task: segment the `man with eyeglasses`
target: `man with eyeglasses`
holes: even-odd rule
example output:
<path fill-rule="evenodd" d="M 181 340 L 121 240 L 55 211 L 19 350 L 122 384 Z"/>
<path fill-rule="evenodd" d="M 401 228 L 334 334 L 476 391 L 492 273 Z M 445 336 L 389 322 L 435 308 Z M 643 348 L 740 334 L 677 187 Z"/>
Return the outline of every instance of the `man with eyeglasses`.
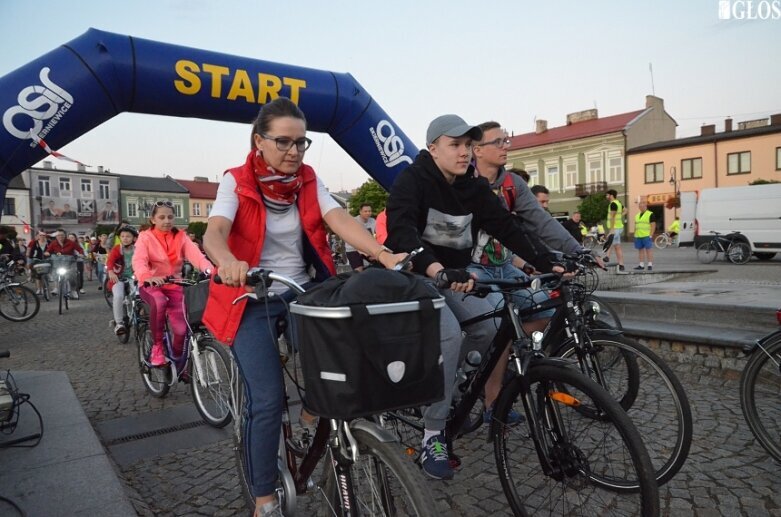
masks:
<path fill-rule="evenodd" d="M 398 252 L 408 252 L 421 246 L 424 250 L 413 259 L 413 271 L 430 279 L 448 304 L 440 312 L 440 337 L 445 385 L 445 398 L 424 410 L 424 431 L 421 463 L 425 474 L 436 479 L 451 479 L 454 472 L 449 464 L 444 429 L 451 402 L 458 362 L 471 350 L 486 351 L 496 332 L 496 322 L 488 320 L 469 326 L 463 338 L 459 322 L 494 309 L 487 299 L 462 296 L 473 289 L 475 279 L 467 270 L 478 231 L 483 230 L 496 237 L 518 254 L 532 257 L 541 269 L 551 269 L 553 257 L 535 236 L 524 231 L 519 222 L 504 209 L 486 181 L 475 174 L 471 163 L 473 142 L 484 142 L 483 132 L 478 126 L 470 126 L 457 115 L 444 115 L 432 120 L 426 134 L 427 149 L 421 151 L 412 165 L 400 173 L 391 190 L 387 205 L 387 245 Z M 490 406 L 498 395 L 502 380 L 499 371 L 498 376 L 493 373 L 486 386 L 486 405 Z M 498 142 L 497 150 L 505 144 Z"/>
<path fill-rule="evenodd" d="M 578 251 L 581 247 L 558 222 L 542 209 L 522 177 L 505 169 L 508 150 L 511 142 L 507 134 L 498 122 L 488 121 L 479 125 L 483 132 L 483 138 L 473 146 L 475 174 L 485 178 L 505 209 L 519 215 L 525 227 L 540 238 L 552 249 L 568 252 Z M 472 264 L 466 269 L 478 279 L 528 279 L 528 275 L 536 271 L 534 266 L 513 253 L 485 231 L 480 230 L 472 254 Z M 524 331 L 528 334 L 537 330 L 542 331 L 553 314 L 551 310 L 538 313 L 523 322 Z M 525 289 L 518 292 L 517 302 L 521 308 L 545 301 L 549 298 L 543 290 L 532 294 Z M 508 424 L 516 424 L 523 418 L 513 410 L 508 419 Z M 493 408 L 486 405 L 483 421 L 490 422 L 493 416 Z M 503 374 L 506 369 L 507 357 L 501 357 L 497 366 Z M 492 295 L 490 298 L 494 306 L 503 301 L 501 295 Z M 507 349 L 504 356 L 510 353 Z"/>

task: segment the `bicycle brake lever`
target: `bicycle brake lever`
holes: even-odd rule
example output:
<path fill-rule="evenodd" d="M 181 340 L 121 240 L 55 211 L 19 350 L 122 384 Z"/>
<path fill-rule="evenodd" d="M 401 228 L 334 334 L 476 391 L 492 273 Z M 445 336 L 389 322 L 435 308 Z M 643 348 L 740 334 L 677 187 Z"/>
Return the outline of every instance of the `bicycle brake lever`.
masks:
<path fill-rule="evenodd" d="M 245 298 L 251 298 L 257 301 L 258 300 L 258 296 L 256 292 L 247 292 L 237 297 L 234 301 L 233 299 L 232 305 L 236 304 L 240 301 Z"/>

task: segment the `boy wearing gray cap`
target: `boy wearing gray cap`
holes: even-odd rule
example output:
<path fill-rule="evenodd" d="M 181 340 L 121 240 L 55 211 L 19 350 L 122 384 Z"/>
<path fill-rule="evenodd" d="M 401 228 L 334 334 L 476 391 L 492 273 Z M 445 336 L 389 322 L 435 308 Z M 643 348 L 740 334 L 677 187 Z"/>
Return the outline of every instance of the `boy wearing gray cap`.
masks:
<path fill-rule="evenodd" d="M 527 233 L 500 203 L 484 178 L 476 177 L 471 163 L 473 142 L 481 139 L 482 131 L 456 115 L 439 116 L 430 123 L 426 136 L 427 149 L 420 152 L 413 164 L 399 174 L 392 188 L 387 204 L 388 247 L 399 252 L 408 251 L 421 247 L 425 250 L 413 259 L 413 271 L 431 279 L 446 300 L 447 306 L 440 312 L 441 343 L 445 381 L 445 398 L 427 408 L 424 413 L 425 431 L 423 439 L 422 468 L 430 477 L 449 480 L 454 475 L 449 463 L 444 428 L 451 401 L 457 366 L 461 357 L 471 350 L 486 351 L 497 329 L 494 320 L 469 326 L 463 339 L 459 322 L 494 309 L 487 300 L 474 297 L 461 298 L 474 286 L 473 277 L 466 271 L 478 231 L 482 229 L 498 239 L 513 252 L 531 260 L 540 270 L 550 270 L 553 256 L 537 238 Z M 501 386 L 501 373 L 495 371 L 486 387 L 486 408 L 493 403 Z"/>

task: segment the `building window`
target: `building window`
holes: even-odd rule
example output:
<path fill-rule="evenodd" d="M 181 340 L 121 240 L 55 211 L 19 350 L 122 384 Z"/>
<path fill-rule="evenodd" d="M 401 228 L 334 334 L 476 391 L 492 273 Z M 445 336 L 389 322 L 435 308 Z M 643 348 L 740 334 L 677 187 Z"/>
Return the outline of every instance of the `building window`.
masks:
<path fill-rule="evenodd" d="M 200 203 L 196 203 L 193 203 L 193 216 L 200 216 L 201 214 L 201 208 Z"/>
<path fill-rule="evenodd" d="M 212 209 L 212 203 L 207 203 L 206 206 L 207 216 L 209 216 Z"/>
<path fill-rule="evenodd" d="M 645 164 L 645 183 L 660 183 L 664 181 L 664 167 L 663 163 L 654 163 L 650 164 Z"/>
<path fill-rule="evenodd" d="M 528 174 L 529 174 L 529 179 L 528 186 L 531 187 L 539 183 L 538 176 L 538 172 L 536 168 L 528 168 L 530 169 L 526 169 Z"/>
<path fill-rule="evenodd" d="M 737 174 L 746 174 L 751 172 L 751 153 L 747 151 L 748 152 L 732 153 L 728 154 L 728 175 Z"/>
<path fill-rule="evenodd" d="M 576 185 L 578 177 L 577 162 L 569 163 L 564 165 L 565 169 L 564 172 L 565 184 L 565 188 L 574 188 Z"/>
<path fill-rule="evenodd" d="M 43 197 L 51 197 L 50 190 L 50 185 L 48 176 L 38 176 L 38 194 Z"/>
<path fill-rule="evenodd" d="M 138 216 L 137 207 L 137 203 L 135 202 L 128 202 L 127 205 L 127 216 L 133 218 L 134 218 Z"/>
<path fill-rule="evenodd" d="M 6 197 L 4 201 L 3 210 L 2 214 L 4 215 L 11 216 L 16 215 L 15 204 L 15 198 Z"/>
<path fill-rule="evenodd" d="M 681 179 L 684 180 L 691 179 L 702 178 L 702 158 L 694 158 L 692 159 L 686 159 L 681 161 Z"/>
<path fill-rule="evenodd" d="M 68 197 L 70 197 L 71 185 L 71 179 L 67 177 L 59 177 L 59 188 L 61 196 L 67 194 Z"/>
<path fill-rule="evenodd" d="M 776 148 L 776 170 L 781 170 L 781 147 L 777 147 L 779 148 Z"/>
<path fill-rule="evenodd" d="M 99 193 L 100 199 L 109 199 L 110 191 L 110 186 L 109 181 L 105 180 L 100 180 L 99 183 Z"/>
<path fill-rule="evenodd" d="M 88 192 L 92 192 L 92 184 L 90 179 L 81 179 L 81 191 L 84 193 Z"/>
<path fill-rule="evenodd" d="M 174 214 L 175 218 L 181 218 L 182 216 L 182 204 L 178 203 L 175 202 L 173 207 L 174 209 Z"/>
<path fill-rule="evenodd" d="M 592 183 L 597 182 L 603 181 L 602 162 L 601 155 L 593 155 L 588 158 L 588 182 Z"/>
<path fill-rule="evenodd" d="M 609 158 L 608 163 L 609 173 L 608 177 L 608 181 L 612 183 L 621 183 L 623 180 L 623 160 L 621 156 Z"/>
<path fill-rule="evenodd" d="M 546 187 L 551 191 L 559 191 L 559 169 L 558 165 L 547 166 L 546 183 Z"/>

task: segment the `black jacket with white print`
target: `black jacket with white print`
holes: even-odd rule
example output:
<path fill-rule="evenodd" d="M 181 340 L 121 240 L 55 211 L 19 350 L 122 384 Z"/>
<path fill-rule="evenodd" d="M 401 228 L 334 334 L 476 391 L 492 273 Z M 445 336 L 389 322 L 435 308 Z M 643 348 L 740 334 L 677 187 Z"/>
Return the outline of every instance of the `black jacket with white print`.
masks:
<path fill-rule="evenodd" d="M 431 263 L 440 262 L 445 268 L 466 268 L 470 263 L 472 249 L 478 232 L 481 228 L 494 237 L 516 254 L 526 258 L 542 271 L 549 271 L 555 257 L 537 237 L 526 232 L 523 219 L 511 215 L 492 191 L 484 178 L 475 176 L 471 166 L 465 175 L 457 177 L 452 184 L 448 183 L 428 151 L 420 152 L 412 165 L 399 174 L 391 190 L 387 205 L 387 223 L 388 237 L 385 244 L 395 252 L 407 252 L 422 246 L 425 250 L 413 260 L 414 271 L 423 274 Z"/>

